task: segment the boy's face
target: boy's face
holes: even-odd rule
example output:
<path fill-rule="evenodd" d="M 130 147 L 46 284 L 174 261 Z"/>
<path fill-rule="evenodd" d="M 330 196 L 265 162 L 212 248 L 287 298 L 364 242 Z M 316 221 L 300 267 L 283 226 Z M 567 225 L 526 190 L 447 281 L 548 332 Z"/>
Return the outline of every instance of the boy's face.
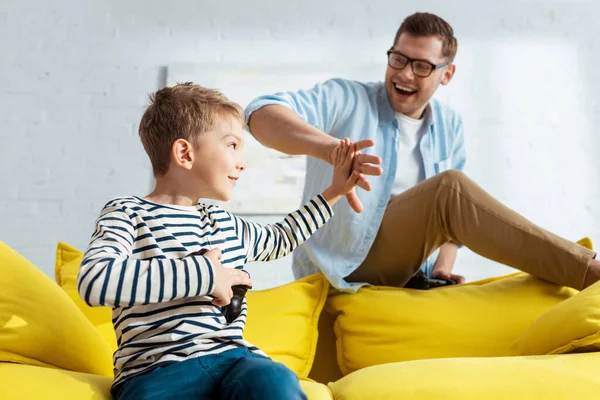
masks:
<path fill-rule="evenodd" d="M 191 170 L 193 182 L 197 187 L 201 198 L 209 198 L 222 201 L 228 201 L 244 166 L 242 154 L 244 130 L 240 121 L 231 117 L 220 117 L 211 131 L 201 134 L 194 149 L 194 161 Z"/>
<path fill-rule="evenodd" d="M 451 80 L 455 68 L 453 64 L 433 70 L 428 77 L 419 77 L 414 74 L 410 62 L 400 70 L 392 68 L 388 61 L 385 80 L 386 89 L 390 105 L 395 111 L 416 119 L 420 119 L 428 103 L 440 84 L 445 85 Z M 418 37 L 403 32 L 391 50 L 402 54 L 412 59 L 423 60 L 435 65 L 443 63 L 447 61 L 442 54 L 443 39 L 434 36 L 424 37 Z"/>

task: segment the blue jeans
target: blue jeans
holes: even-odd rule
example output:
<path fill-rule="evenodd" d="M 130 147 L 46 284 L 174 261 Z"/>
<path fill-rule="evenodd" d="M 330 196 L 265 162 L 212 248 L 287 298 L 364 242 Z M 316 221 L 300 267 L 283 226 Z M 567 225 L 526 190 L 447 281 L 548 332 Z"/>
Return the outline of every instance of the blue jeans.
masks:
<path fill-rule="evenodd" d="M 120 400 L 140 400 L 161 399 L 195 400 L 212 399 L 229 400 L 237 399 L 260 400 L 308 400 L 301 389 L 296 375 L 282 364 L 260 355 L 253 354 L 246 348 L 242 347 L 217 354 L 204 356 L 170 364 L 132 378 L 123 385 L 115 397 Z"/>

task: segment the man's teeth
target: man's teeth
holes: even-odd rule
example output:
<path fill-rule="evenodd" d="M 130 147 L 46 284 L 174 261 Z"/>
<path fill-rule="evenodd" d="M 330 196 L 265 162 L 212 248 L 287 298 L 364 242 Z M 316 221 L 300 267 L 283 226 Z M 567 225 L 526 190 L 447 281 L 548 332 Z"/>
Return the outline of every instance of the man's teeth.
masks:
<path fill-rule="evenodd" d="M 415 90 L 401 86 L 397 84 L 395 85 L 396 89 L 397 89 L 407 92 L 415 92 Z"/>

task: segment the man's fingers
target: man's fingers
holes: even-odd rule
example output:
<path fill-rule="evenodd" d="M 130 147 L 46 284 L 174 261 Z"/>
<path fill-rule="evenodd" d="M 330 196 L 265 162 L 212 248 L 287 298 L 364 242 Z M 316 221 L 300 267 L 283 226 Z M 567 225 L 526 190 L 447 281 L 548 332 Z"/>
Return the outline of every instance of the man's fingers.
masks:
<path fill-rule="evenodd" d="M 373 165 L 367 164 L 359 164 L 355 169 L 359 171 L 360 173 L 371 176 L 379 176 L 383 173 L 382 168 Z"/>
<path fill-rule="evenodd" d="M 362 140 L 355 142 L 356 146 L 356 151 L 360 151 L 366 148 L 371 147 L 375 145 L 375 143 L 373 140 L 369 139 L 364 139 L 366 140 Z"/>
<path fill-rule="evenodd" d="M 356 183 L 356 185 L 366 191 L 370 191 L 372 188 L 372 187 L 370 183 L 366 178 L 364 175 L 360 174 Z"/>
<path fill-rule="evenodd" d="M 439 279 L 450 279 L 450 274 L 446 272 L 440 271 L 433 271 L 431 275 L 432 278 Z"/>
<path fill-rule="evenodd" d="M 363 153 L 356 155 L 356 162 L 362 164 L 369 164 L 380 165 L 381 163 L 381 159 L 380 157 L 368 154 L 361 154 Z"/>
<path fill-rule="evenodd" d="M 350 206 L 355 212 L 360 213 L 362 212 L 363 208 L 362 204 L 359 199 L 355 192 L 355 191 L 354 187 L 346 196 L 348 202 Z"/>

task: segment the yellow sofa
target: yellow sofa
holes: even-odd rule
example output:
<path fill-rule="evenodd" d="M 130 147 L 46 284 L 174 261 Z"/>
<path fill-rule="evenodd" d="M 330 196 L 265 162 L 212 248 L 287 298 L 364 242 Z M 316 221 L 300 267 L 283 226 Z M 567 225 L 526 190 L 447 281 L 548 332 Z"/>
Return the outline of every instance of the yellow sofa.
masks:
<path fill-rule="evenodd" d="M 249 340 L 296 372 L 309 399 L 594 399 L 600 397 L 600 285 L 594 285 L 581 292 L 544 282 L 522 273 L 427 291 L 379 287 L 361 289 L 357 295 L 342 294 L 330 289 L 323 275 L 316 275 L 276 288 L 248 293 L 249 312 L 246 334 Z M 62 242 L 57 249 L 55 283 L 4 243 L 0 242 L 0 399 L 108 399 L 112 373 L 111 353 L 117 347 L 107 308 L 88 308 L 76 295 L 75 280 L 82 253 Z M 580 244 L 590 247 L 589 241 L 581 240 Z"/>

